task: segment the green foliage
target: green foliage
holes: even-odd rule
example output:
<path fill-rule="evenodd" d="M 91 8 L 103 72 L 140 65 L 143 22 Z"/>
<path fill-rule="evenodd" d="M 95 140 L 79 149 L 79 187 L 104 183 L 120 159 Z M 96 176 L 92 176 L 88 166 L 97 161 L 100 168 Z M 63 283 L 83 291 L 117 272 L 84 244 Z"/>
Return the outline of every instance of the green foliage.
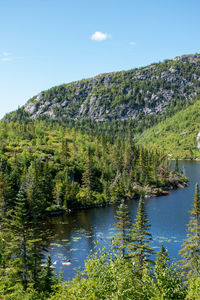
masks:
<path fill-rule="evenodd" d="M 22 183 L 26 179 L 28 188 L 27 195 L 30 210 L 36 206 L 38 210 L 36 214 L 40 215 L 56 206 L 56 209 L 71 209 L 84 206 L 100 205 L 105 203 L 114 202 L 126 197 L 131 198 L 143 192 L 149 193 L 156 187 L 171 185 L 175 186 L 186 179 L 177 174 L 176 178 L 172 178 L 165 154 L 135 145 L 131 130 L 124 130 L 122 125 L 118 124 L 116 128 L 110 128 L 108 134 L 104 134 L 110 124 L 95 125 L 94 123 L 83 122 L 78 129 L 74 123 L 64 126 L 52 121 L 32 121 L 28 119 L 23 124 L 18 121 L 0 122 L 0 191 L 3 205 L 9 209 L 14 207 L 16 196 Z M 116 134 L 118 139 L 113 139 Z"/>
<path fill-rule="evenodd" d="M 199 300 L 200 298 L 200 279 L 199 275 L 198 277 L 193 275 L 189 280 L 188 285 L 188 290 L 186 298 L 186 300 Z"/>
<path fill-rule="evenodd" d="M 189 224 L 187 226 L 188 236 L 184 243 L 180 252 L 183 258 L 182 262 L 181 262 L 183 270 L 185 271 L 188 277 L 192 276 L 194 275 L 199 276 L 200 272 L 200 204 L 199 191 L 199 187 L 196 183 L 195 192 L 193 205 L 193 209 L 189 212 L 191 216 Z"/>
<path fill-rule="evenodd" d="M 120 257 L 113 259 L 111 255 L 103 250 L 100 252 L 94 253 L 90 259 L 86 262 L 84 271 L 76 276 L 76 278 L 72 281 L 67 283 L 65 289 L 56 294 L 53 299 L 59 299 L 63 298 L 72 299 L 136 299 L 149 299 L 149 295 L 151 295 L 151 284 L 152 280 L 148 271 L 149 270 L 145 270 L 141 281 L 135 275 L 134 269 L 130 263 L 130 261 Z"/>
<path fill-rule="evenodd" d="M 137 135 L 137 143 L 150 148 L 155 149 L 159 149 L 159 151 L 164 151 L 168 154 L 169 158 L 199 158 L 200 154 L 197 145 L 197 140 L 196 140 L 199 130 L 200 116 L 199 118 L 200 104 L 199 99 L 196 103 L 184 109 L 183 108 L 173 116 L 167 118 L 158 124 L 144 131 L 141 135 Z"/>
<path fill-rule="evenodd" d="M 42 277 L 42 282 L 43 290 L 47 292 L 47 293 L 51 293 L 53 290 L 53 288 L 57 282 L 57 280 L 53 271 L 52 272 L 51 257 L 52 256 L 48 255 L 47 258 L 46 266 L 45 266 Z"/>
<path fill-rule="evenodd" d="M 129 249 L 130 255 L 132 258 L 132 260 L 137 269 L 139 274 L 142 271 L 145 266 L 146 262 L 151 262 L 151 255 L 153 254 L 153 250 L 151 246 L 148 244 L 152 241 L 152 237 L 149 231 L 150 227 L 150 226 L 146 212 L 145 213 L 144 201 L 143 197 L 141 197 L 138 205 L 138 209 L 136 218 L 135 222 L 132 227 L 131 233 L 131 237 L 129 245 Z"/>
<path fill-rule="evenodd" d="M 155 279 L 153 283 L 154 285 L 154 298 L 152 299 L 184 299 L 186 295 L 186 289 L 184 286 L 180 271 L 177 270 L 173 264 L 169 265 L 169 258 L 167 250 L 166 250 L 163 245 L 160 250 L 157 254 L 157 255 L 154 268 Z"/>
<path fill-rule="evenodd" d="M 114 247 L 113 248 L 121 253 L 124 258 L 127 252 L 127 248 L 130 241 L 130 233 L 131 223 L 127 207 L 125 204 L 124 200 L 122 200 L 117 211 L 117 216 L 116 214 L 115 218 L 118 222 L 115 224 L 114 225 L 117 230 L 117 233 L 114 238 L 112 242 L 112 243 Z"/>

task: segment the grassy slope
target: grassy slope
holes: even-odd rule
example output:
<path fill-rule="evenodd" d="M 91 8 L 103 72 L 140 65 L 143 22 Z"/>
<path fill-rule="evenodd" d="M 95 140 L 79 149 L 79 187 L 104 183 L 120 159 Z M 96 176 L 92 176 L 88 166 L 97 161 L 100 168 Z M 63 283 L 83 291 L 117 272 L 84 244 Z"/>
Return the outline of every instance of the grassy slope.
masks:
<path fill-rule="evenodd" d="M 137 142 L 145 146 L 149 146 L 155 149 L 163 150 L 169 154 L 169 156 L 181 158 L 200 158 L 200 152 L 197 148 L 196 136 L 200 130 L 200 100 L 194 104 L 183 110 L 177 113 L 173 116 L 147 130 L 144 131 L 141 135 L 136 137 Z M 186 134 L 181 134 L 185 132 L 189 132 Z"/>

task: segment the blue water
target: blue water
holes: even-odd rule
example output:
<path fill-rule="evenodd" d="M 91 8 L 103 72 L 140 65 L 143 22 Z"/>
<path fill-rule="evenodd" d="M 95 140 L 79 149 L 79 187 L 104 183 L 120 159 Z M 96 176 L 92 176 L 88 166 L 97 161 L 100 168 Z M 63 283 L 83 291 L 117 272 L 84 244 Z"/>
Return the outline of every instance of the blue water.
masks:
<path fill-rule="evenodd" d="M 53 236 L 49 242 L 49 246 L 48 250 L 50 253 L 57 273 L 62 270 L 64 280 L 72 279 L 76 273 L 75 269 L 83 269 L 84 261 L 94 247 L 94 243 L 97 241 L 108 250 L 114 231 L 113 224 L 117 222 L 114 217 L 116 214 L 117 205 L 113 205 L 108 207 L 90 209 L 73 212 L 70 215 L 66 214 L 60 216 L 49 218 L 47 226 L 53 230 Z M 181 170 L 185 165 L 186 174 L 190 179 L 189 186 L 184 189 L 173 190 L 169 195 L 147 199 L 145 202 L 146 209 L 151 226 L 151 232 L 153 239 L 152 245 L 156 252 L 162 245 L 166 246 L 169 251 L 171 259 L 175 261 L 180 258 L 178 253 L 181 248 L 181 245 L 186 237 L 186 225 L 189 220 L 189 215 L 188 211 L 191 210 L 194 194 L 195 184 L 200 181 L 200 162 L 194 161 L 183 161 L 178 164 Z M 129 200 L 127 203 L 132 219 L 134 219 L 137 211 L 138 200 Z M 67 266 L 61 265 L 68 260 L 70 260 L 71 265 Z"/>

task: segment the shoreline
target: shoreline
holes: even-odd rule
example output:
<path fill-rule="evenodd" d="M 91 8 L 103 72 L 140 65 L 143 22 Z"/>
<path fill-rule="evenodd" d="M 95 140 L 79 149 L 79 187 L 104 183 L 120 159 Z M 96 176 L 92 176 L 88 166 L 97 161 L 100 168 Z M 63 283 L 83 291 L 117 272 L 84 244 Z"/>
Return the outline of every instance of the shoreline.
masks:
<path fill-rule="evenodd" d="M 178 158 L 178 161 L 200 161 L 200 158 Z M 177 159 L 173 158 L 168 158 L 168 160 L 174 161 Z"/>
<path fill-rule="evenodd" d="M 63 209 L 51 211 L 45 211 L 43 216 L 55 216 L 65 214 L 65 213 L 70 214 L 76 211 L 87 209 L 104 207 L 113 205 L 121 202 L 122 199 L 126 200 L 124 201 L 135 200 L 139 200 L 141 193 L 140 195 L 136 195 L 130 198 L 131 197 L 125 197 L 119 200 L 113 201 L 115 202 L 110 202 L 90 205 L 86 206 L 81 206 L 70 209 Z M 182 182 L 177 184 L 177 186 L 170 185 L 168 186 L 156 188 L 156 187 L 151 189 L 153 190 L 151 192 L 144 195 L 144 198 L 147 199 L 153 198 L 155 197 L 166 196 L 170 194 L 170 190 L 171 191 L 178 189 L 183 189 L 187 187 L 188 185 L 189 184 L 185 181 Z"/>

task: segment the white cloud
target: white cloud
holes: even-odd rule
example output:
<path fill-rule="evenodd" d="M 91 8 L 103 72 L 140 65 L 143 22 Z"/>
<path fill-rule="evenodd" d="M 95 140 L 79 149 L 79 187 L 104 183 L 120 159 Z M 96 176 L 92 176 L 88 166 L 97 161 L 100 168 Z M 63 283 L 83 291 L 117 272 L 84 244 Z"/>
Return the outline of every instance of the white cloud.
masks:
<path fill-rule="evenodd" d="M 98 41 L 103 41 L 111 37 L 112 36 L 106 33 L 104 33 L 97 31 L 91 36 L 91 40 Z"/>
<path fill-rule="evenodd" d="M 136 43 L 132 41 L 130 42 L 129 43 L 130 46 L 135 46 L 136 44 Z"/>
<path fill-rule="evenodd" d="M 9 52 L 3 52 L 2 55 L 5 56 L 10 56 L 12 54 Z"/>

